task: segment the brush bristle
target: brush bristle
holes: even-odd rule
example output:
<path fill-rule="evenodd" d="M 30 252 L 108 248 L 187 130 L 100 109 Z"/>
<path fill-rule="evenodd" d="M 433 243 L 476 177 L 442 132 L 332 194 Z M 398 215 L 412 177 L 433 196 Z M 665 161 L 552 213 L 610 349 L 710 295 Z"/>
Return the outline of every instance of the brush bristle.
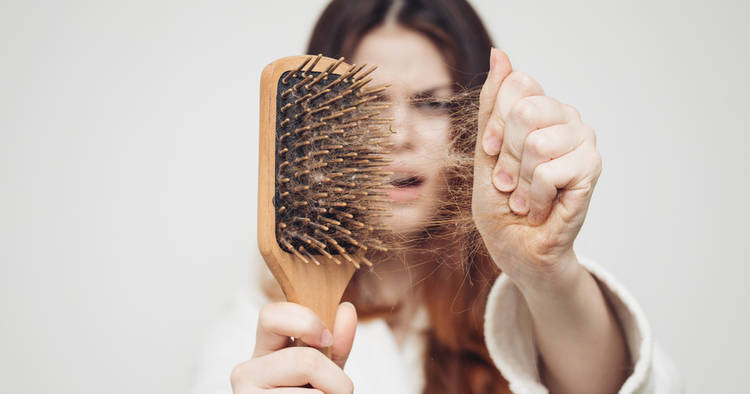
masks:
<path fill-rule="evenodd" d="M 321 72 L 311 71 L 323 56 L 309 57 L 296 69 L 283 73 L 277 85 L 276 142 L 276 193 L 274 199 L 276 214 L 276 237 L 281 248 L 306 263 L 321 264 L 321 255 L 338 264 L 350 263 L 359 268 L 361 263 L 372 266 L 363 254 L 370 249 L 386 250 L 381 238 L 383 230 L 380 218 L 388 213 L 386 188 L 389 183 L 391 174 L 381 170 L 388 163 L 385 154 L 389 146 L 389 119 L 377 117 L 384 106 L 380 95 L 386 86 L 368 88 L 368 75 L 376 68 L 354 65 L 340 73 L 335 72 L 345 58 L 339 59 Z"/>

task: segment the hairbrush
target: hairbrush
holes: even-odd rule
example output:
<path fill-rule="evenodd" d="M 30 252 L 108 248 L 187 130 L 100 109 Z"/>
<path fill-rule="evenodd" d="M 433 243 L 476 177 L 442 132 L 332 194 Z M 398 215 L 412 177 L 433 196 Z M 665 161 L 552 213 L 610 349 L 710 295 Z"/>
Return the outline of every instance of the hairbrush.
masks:
<path fill-rule="evenodd" d="M 381 235 L 386 231 L 380 219 L 388 214 L 386 187 L 389 183 L 391 174 L 382 170 L 388 163 L 386 156 L 389 145 L 390 119 L 378 117 L 387 106 L 380 95 L 388 86 L 367 87 L 371 79 L 367 76 L 376 68 L 345 64 L 344 58 L 332 59 L 319 55 L 284 57 L 265 66 L 261 76 L 258 211 L 258 237 L 260 252 L 288 300 L 309 307 L 319 316 L 329 330 L 333 331 L 335 314 L 344 291 L 357 267 L 373 265 L 364 254 L 370 250 L 387 251 Z M 330 348 L 321 350 L 330 357 Z"/>

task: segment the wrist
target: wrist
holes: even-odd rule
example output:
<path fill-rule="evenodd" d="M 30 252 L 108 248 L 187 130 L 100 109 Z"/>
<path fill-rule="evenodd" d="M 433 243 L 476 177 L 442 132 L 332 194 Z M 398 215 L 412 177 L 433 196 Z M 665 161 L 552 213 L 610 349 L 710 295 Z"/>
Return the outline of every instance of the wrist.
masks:
<path fill-rule="evenodd" d="M 558 260 L 544 268 L 521 279 L 513 280 L 516 285 L 529 303 L 538 300 L 544 302 L 551 300 L 558 300 L 569 299 L 574 296 L 585 280 L 588 273 L 585 269 L 579 262 L 573 250 L 562 256 Z"/>
<path fill-rule="evenodd" d="M 599 310 L 603 300 L 600 289 L 593 276 L 581 265 L 577 262 L 566 267 L 567 272 L 559 277 L 549 278 L 532 286 L 526 285 L 518 287 L 524 298 L 534 321 L 538 324 L 556 326 L 560 332 L 572 337 L 578 336 L 587 325 L 592 324 L 592 311 Z"/>

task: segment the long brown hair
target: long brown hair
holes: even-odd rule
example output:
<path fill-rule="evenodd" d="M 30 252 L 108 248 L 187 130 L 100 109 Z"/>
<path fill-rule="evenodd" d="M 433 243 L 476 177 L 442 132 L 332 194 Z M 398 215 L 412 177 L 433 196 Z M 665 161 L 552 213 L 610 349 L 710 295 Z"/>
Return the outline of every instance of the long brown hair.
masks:
<path fill-rule="evenodd" d="M 448 196 L 436 219 L 428 228 L 429 239 L 442 241 L 429 243 L 444 245 L 429 255 L 435 260 L 436 268 L 429 279 L 422 282 L 418 293 L 428 313 L 430 325 L 425 334 L 426 352 L 424 356 L 425 393 L 509 393 L 508 384 L 490 360 L 484 340 L 483 319 L 488 291 L 500 272 L 489 257 L 471 219 L 472 160 L 476 135 L 476 92 L 484 81 L 489 67 L 489 56 L 492 42 L 479 17 L 465 0 L 333 0 L 322 13 L 312 33 L 307 51 L 310 55 L 321 53 L 330 57 L 351 57 L 362 37 L 389 18 L 407 28 L 420 32 L 430 39 L 442 53 L 458 89 L 463 92 L 451 103 L 458 110 L 452 113 L 454 122 L 452 151 L 459 160 L 446 170 Z M 360 271 L 356 274 L 344 297 L 354 303 L 362 319 L 380 315 L 394 306 L 380 305 L 362 290 L 362 277 L 369 273 Z"/>

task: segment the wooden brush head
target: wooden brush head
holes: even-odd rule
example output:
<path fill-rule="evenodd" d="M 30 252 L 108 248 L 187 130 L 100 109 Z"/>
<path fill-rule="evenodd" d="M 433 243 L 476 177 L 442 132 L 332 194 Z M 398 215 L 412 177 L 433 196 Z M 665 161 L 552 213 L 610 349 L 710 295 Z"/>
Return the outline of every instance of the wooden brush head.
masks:
<path fill-rule="evenodd" d="M 387 86 L 369 88 L 368 74 L 374 70 L 318 55 L 286 57 L 271 63 L 263 71 L 261 81 L 259 205 L 258 237 L 261 254 L 289 300 L 312 307 L 331 329 L 339 300 L 355 269 L 363 265 L 373 265 L 364 255 L 369 249 L 386 250 L 379 238 L 385 230 L 380 225 L 380 218 L 388 212 L 385 188 L 390 180 L 390 174 L 381 170 L 387 163 L 384 153 L 388 148 L 389 120 L 376 116 L 386 107 L 378 96 Z"/>

